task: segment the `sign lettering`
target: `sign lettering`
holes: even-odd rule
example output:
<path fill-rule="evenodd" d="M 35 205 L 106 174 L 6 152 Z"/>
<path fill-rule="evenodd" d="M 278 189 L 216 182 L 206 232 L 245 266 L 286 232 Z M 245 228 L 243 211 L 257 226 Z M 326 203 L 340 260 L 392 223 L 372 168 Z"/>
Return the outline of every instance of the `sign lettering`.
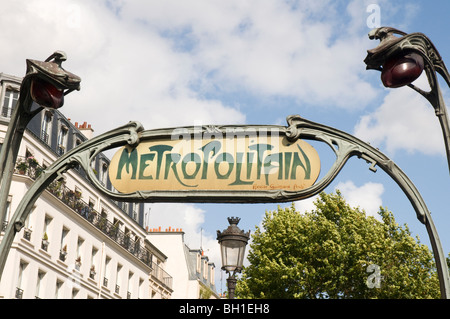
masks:
<path fill-rule="evenodd" d="M 222 138 L 143 141 L 134 148 L 127 146 L 120 149 L 112 158 L 109 169 L 109 176 L 114 187 L 120 192 L 125 193 L 137 191 L 158 190 L 176 191 L 187 190 L 300 190 L 313 185 L 318 177 L 320 170 L 320 161 L 317 153 L 313 147 L 304 141 L 300 140 L 290 144 L 286 138 L 277 135 L 262 138 L 258 136 L 250 137 L 235 137 L 231 139 Z"/>

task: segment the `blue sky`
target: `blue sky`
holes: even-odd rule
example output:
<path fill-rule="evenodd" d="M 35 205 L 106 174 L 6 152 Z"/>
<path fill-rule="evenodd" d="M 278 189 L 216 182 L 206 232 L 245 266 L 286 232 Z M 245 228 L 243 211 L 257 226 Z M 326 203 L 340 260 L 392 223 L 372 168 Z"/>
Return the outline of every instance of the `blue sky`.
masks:
<path fill-rule="evenodd" d="M 443 0 L 427 1 L 233 1 L 127 1 L 76 1 L 22 0 L 3 3 L 0 12 L 1 72 L 22 76 L 25 71 L 25 59 L 44 59 L 56 50 L 64 50 L 69 57 L 63 66 L 82 78 L 81 90 L 66 97 L 63 113 L 74 122 L 89 122 L 97 135 L 133 120 L 138 120 L 148 129 L 186 125 L 213 124 L 285 124 L 286 116 L 293 114 L 351 133 L 377 147 L 394 161 L 416 185 L 432 213 L 446 256 L 450 251 L 449 175 L 441 131 L 432 107 L 420 96 L 409 88 L 387 89 L 382 86 L 379 72 L 366 70 L 363 61 L 367 50 L 379 44 L 366 36 L 371 28 L 371 5 L 376 4 L 380 10 L 380 25 L 395 27 L 408 33 L 423 32 L 432 40 L 445 61 L 450 61 L 449 20 L 450 2 Z M 202 245 L 217 267 L 221 266 L 215 231 L 227 228 L 227 216 L 240 216 L 240 228 L 253 230 L 261 222 L 265 211 L 277 208 L 276 204 L 150 204 L 149 226 L 183 228 L 186 232 L 186 240 L 193 249 Z M 407 223 L 412 233 L 428 245 L 428 236 L 405 195 L 383 171 L 371 172 L 364 161 L 355 158 L 350 160 L 335 180 L 325 191 L 330 192 L 338 188 L 352 205 L 360 206 L 372 215 L 380 205 L 392 210 L 399 224 Z M 311 209 L 311 199 L 296 203 L 297 209 Z M 448 87 L 441 82 L 446 102 L 450 104 Z M 422 77 L 416 82 L 426 87 L 426 80 Z M 317 145 L 320 154 L 327 149 Z"/>

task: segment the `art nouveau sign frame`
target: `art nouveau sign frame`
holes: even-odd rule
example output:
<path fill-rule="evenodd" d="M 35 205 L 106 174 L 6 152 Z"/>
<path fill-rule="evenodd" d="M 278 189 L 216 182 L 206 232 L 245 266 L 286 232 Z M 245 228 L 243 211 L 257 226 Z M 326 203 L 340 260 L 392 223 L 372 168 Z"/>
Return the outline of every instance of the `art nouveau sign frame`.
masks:
<path fill-rule="evenodd" d="M 418 220 L 426 226 L 432 246 L 439 276 L 442 296 L 448 299 L 450 290 L 447 265 L 440 241 L 429 211 L 418 190 L 402 170 L 391 160 L 377 149 L 351 135 L 333 128 L 304 119 L 299 116 L 287 116 L 287 126 L 208 126 L 165 129 L 145 130 L 139 122 L 132 122 L 85 142 L 61 157 L 43 172 L 31 187 L 20 203 L 11 221 L 0 246 L 0 255 L 9 249 L 15 235 L 24 225 L 25 220 L 38 197 L 53 180 L 61 178 L 66 171 L 77 166 L 81 166 L 94 186 L 112 199 L 122 201 L 153 202 L 263 203 L 268 202 L 288 202 L 312 197 L 322 191 L 334 180 L 349 158 L 356 156 L 368 162 L 372 171 L 376 171 L 378 166 L 393 178 L 406 195 L 414 208 Z M 164 190 L 140 189 L 124 193 L 110 191 L 99 182 L 91 167 L 91 163 L 99 153 L 113 149 L 120 148 L 111 165 L 118 165 L 125 146 L 129 154 L 141 144 L 151 143 L 147 153 L 136 154 L 144 160 L 143 164 L 139 161 L 140 168 L 128 157 L 122 164 L 120 175 L 150 177 L 157 178 L 156 171 L 150 173 L 144 169 L 158 162 L 158 155 L 172 156 L 167 150 L 151 153 L 150 148 L 173 139 L 175 133 L 194 142 L 196 133 L 202 140 L 207 135 L 209 139 L 198 144 L 204 154 L 212 155 L 215 151 L 205 152 L 204 146 L 213 140 L 211 134 L 215 133 L 216 137 L 224 136 L 233 132 L 235 138 L 239 138 L 242 132 L 248 135 L 250 131 L 255 135 L 251 137 L 258 143 L 248 144 L 242 149 L 233 153 L 235 169 L 239 163 L 236 159 L 252 145 L 273 145 L 275 141 L 304 150 L 297 153 L 298 159 L 301 163 L 297 163 L 297 170 L 302 178 L 303 187 L 296 189 L 273 188 L 237 189 L 228 188 L 220 189 L 198 189 L 191 187 Z M 280 171 L 279 162 L 286 163 L 285 156 L 281 162 L 279 154 L 294 153 L 291 149 L 276 148 L 277 152 L 269 152 L 268 148 L 258 153 L 258 148 L 253 148 L 256 157 L 255 162 L 261 170 L 260 180 L 273 182 L 276 178 L 290 177 L 294 167 L 292 158 L 288 170 L 286 167 Z M 327 144 L 337 157 L 335 161 L 328 172 L 320 180 L 315 181 L 318 175 L 318 156 L 305 143 L 297 144 L 302 141 L 314 140 Z M 185 177 L 193 176 L 194 172 L 199 175 L 212 173 L 203 167 L 205 158 L 193 161 L 194 169 L 189 170 L 187 160 L 184 170 Z M 168 166 L 168 174 L 184 165 L 180 159 L 191 153 L 178 150 L 170 160 Z M 230 169 L 231 157 L 227 161 L 225 156 L 225 172 L 218 167 L 212 176 L 225 176 Z M 4 269 L 5 257 L 0 262 L 0 272 Z M 111 170 L 117 180 L 118 171 L 117 167 Z M 243 175 L 236 175 L 229 181 L 236 181 L 236 176 L 247 177 L 247 172 Z M 260 140 L 262 133 L 266 134 L 263 138 L 268 138 L 267 143 Z M 270 168 L 266 173 L 273 176 L 264 176 L 264 167 Z M 309 171 L 309 182 L 305 183 L 307 172 Z M 241 165 L 250 165 L 244 160 Z M 265 160 L 267 156 L 274 161 Z M 174 161 L 180 166 L 175 167 Z M 250 179 L 244 181 L 251 183 Z"/>

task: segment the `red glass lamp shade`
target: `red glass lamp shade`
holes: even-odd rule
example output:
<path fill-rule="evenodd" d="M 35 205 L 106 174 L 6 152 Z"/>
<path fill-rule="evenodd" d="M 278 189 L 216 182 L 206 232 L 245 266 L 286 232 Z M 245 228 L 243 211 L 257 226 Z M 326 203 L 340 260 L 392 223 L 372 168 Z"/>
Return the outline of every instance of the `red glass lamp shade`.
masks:
<path fill-rule="evenodd" d="M 381 75 L 381 79 L 385 87 L 394 88 L 402 87 L 411 83 L 417 79 L 421 74 L 424 68 L 424 62 L 422 57 L 416 53 L 412 52 L 401 55 L 397 55 L 387 60 L 383 66 Z"/>
<path fill-rule="evenodd" d="M 63 91 L 59 89 L 52 84 L 39 78 L 32 79 L 31 88 L 31 96 L 34 101 L 38 104 L 44 107 L 47 107 L 55 109 L 62 107 L 64 103 L 64 95 Z"/>

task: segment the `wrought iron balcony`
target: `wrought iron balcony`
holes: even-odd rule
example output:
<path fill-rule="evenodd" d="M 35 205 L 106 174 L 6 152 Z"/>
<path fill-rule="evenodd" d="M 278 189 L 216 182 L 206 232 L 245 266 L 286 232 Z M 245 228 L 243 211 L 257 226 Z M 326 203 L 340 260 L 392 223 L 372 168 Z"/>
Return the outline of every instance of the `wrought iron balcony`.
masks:
<path fill-rule="evenodd" d="M 41 140 L 47 144 L 49 143 L 49 135 L 46 131 L 42 130 L 41 133 L 41 137 L 40 135 Z"/>
<path fill-rule="evenodd" d="M 16 286 L 15 298 L 18 299 L 22 299 L 23 297 L 23 290 L 17 287 Z"/>
<path fill-rule="evenodd" d="M 159 266 L 156 263 L 152 262 L 152 269 L 151 274 L 153 278 L 157 280 L 165 286 L 170 289 L 172 289 L 173 278 L 165 271 Z"/>
<path fill-rule="evenodd" d="M 1 112 L 1 116 L 5 117 L 10 118 L 12 114 L 13 108 L 3 106 Z"/>
<path fill-rule="evenodd" d="M 80 215 L 130 253 L 150 267 L 152 266 L 151 259 L 151 252 L 145 248 L 145 246 L 141 245 L 140 240 L 131 238 L 130 234 L 126 233 L 119 229 L 118 225 L 110 222 L 81 199 L 81 193 L 72 190 L 65 186 L 63 182 L 54 181 L 48 186 L 47 190 L 75 212 Z M 28 176 L 33 179 L 37 179 L 44 169 L 33 161 L 27 159 L 21 158 L 15 168 L 15 173 Z"/>

